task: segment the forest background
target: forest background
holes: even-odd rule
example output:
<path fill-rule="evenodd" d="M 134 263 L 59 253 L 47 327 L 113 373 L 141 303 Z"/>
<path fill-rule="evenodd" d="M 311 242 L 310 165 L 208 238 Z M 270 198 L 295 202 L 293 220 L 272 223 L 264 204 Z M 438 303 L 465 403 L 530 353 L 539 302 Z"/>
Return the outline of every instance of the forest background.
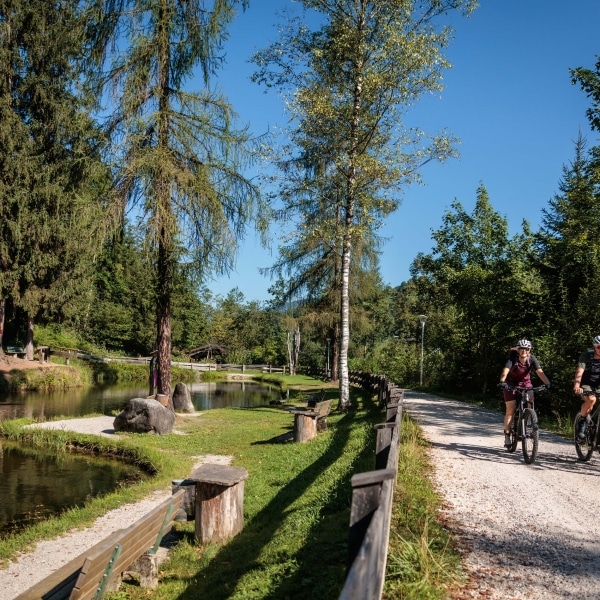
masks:
<path fill-rule="evenodd" d="M 305 282 L 312 265 L 282 252 L 286 268 L 277 270 L 269 302 L 247 301 L 237 288 L 224 297 L 211 295 L 208 274 L 230 267 L 228 249 L 235 250 L 235 233 L 253 219 L 262 227 L 258 191 L 250 183 L 240 195 L 255 207 L 233 204 L 223 209 L 240 217 L 224 235 L 220 220 L 202 220 L 203 234 L 208 241 L 201 254 L 181 236 L 165 262 L 160 235 L 150 236 L 153 215 L 144 222 L 147 189 L 132 182 L 134 178 L 114 166 L 134 157 L 138 169 L 152 170 L 150 159 L 124 144 L 135 128 L 123 114 L 132 107 L 121 104 L 109 118 L 100 120 L 94 54 L 101 40 L 88 36 L 95 2 L 62 2 L 61 10 L 44 0 L 34 0 L 2 7 L 0 44 L 2 76 L 0 82 L 0 333 L 4 345 L 27 345 L 35 325 L 35 343 L 146 357 L 156 348 L 161 290 L 159 262 L 172 271 L 169 310 L 171 326 L 169 340 L 172 357 L 185 357 L 190 349 L 213 343 L 228 348 L 227 363 L 288 363 L 290 338 L 301 331 L 298 361 L 302 368 L 335 367 L 340 308 L 336 279 Z M 600 274 L 600 247 L 596 233 L 600 227 L 600 147 L 579 136 L 557 179 L 557 194 L 545 207 L 541 226 L 536 232 L 525 222 L 520 233 L 511 237 L 506 219 L 494 210 L 484 184 L 474 191 L 476 206 L 470 214 L 456 201 L 433 233 L 433 251 L 414 257 L 410 279 L 395 287 L 384 284 L 379 273 L 376 235 L 357 247 L 351 266 L 349 368 L 386 374 L 402 388 L 419 385 L 421 366 L 425 388 L 474 397 L 500 397 L 495 387 L 509 347 L 521 338 L 531 339 L 535 353 L 554 385 L 540 411 L 561 416 L 575 411 L 580 401 L 569 391 L 577 357 L 600 331 L 594 285 Z M 589 120 L 592 131 L 600 132 L 600 61 L 592 71 L 573 65 L 572 79 L 590 99 Z M 243 130 L 218 141 L 222 157 L 225 142 L 247 149 L 251 161 L 253 140 L 244 138 Z M 219 122 L 226 123 L 224 100 L 207 94 L 202 102 L 224 110 Z M 237 2 L 214 2 L 231 12 Z M 114 203 L 118 191 L 128 202 Z M 423 328 L 418 315 L 428 316 Z M 194 268 L 198 260 L 205 268 Z"/>

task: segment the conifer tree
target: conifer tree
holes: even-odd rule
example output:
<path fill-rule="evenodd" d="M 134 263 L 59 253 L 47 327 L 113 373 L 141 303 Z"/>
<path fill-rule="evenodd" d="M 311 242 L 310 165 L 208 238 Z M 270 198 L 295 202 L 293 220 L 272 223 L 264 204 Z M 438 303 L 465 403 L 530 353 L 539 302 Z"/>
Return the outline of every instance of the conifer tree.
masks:
<path fill-rule="evenodd" d="M 111 40 L 115 44 L 109 58 L 110 69 L 107 75 L 109 97 L 119 99 L 112 107 L 110 127 L 119 146 L 118 194 L 120 199 L 136 209 L 138 217 L 136 227 L 142 232 L 153 261 L 157 315 L 158 385 L 160 393 L 171 395 L 171 322 L 175 272 L 179 261 L 185 261 L 188 269 L 195 269 L 199 279 L 204 281 L 213 271 L 224 272 L 231 268 L 239 239 L 259 200 L 258 189 L 241 173 L 251 159 L 248 130 L 235 128 L 235 114 L 227 101 L 210 86 L 210 79 L 223 60 L 222 45 L 237 5 L 245 9 L 246 0 L 196 0 L 185 2 L 174 0 L 98 0 L 98 9 L 105 11 L 105 20 L 97 29 L 97 58 L 100 62 Z"/>

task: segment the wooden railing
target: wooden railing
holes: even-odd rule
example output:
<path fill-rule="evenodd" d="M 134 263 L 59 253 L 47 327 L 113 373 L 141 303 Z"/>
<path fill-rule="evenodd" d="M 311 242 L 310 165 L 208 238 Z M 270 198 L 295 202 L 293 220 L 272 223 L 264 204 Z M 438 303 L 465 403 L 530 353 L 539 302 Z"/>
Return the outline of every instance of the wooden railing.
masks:
<path fill-rule="evenodd" d="M 278 367 L 268 364 L 225 364 L 171 361 L 172 366 L 199 371 L 215 371 L 219 370 L 247 372 L 248 371 L 259 371 L 263 373 L 286 373 L 286 366 Z M 110 362 L 148 365 L 152 357 L 99 357 L 76 349 L 51 346 L 48 352 L 53 355 L 64 357 L 68 363 L 70 359 L 77 359 L 110 363 Z"/>
<path fill-rule="evenodd" d="M 375 470 L 353 475 L 351 480 L 352 490 L 352 499 L 346 582 L 338 599 L 343 600 L 376 600 L 381 599 L 385 577 L 393 496 L 398 468 L 399 446 L 404 390 L 391 383 L 386 377 L 365 373 L 351 372 L 350 381 L 377 395 L 380 405 L 385 409 L 386 421 L 375 426 L 377 436 L 375 460 Z"/>

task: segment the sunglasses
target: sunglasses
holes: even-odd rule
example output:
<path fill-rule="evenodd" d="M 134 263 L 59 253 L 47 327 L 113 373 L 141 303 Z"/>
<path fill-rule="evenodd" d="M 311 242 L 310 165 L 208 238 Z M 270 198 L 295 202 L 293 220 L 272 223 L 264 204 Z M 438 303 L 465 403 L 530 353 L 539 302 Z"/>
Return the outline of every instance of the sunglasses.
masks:
<path fill-rule="evenodd" d="M 522 347 L 518 348 L 518 351 L 523 351 L 530 352 L 530 349 L 526 348 L 520 348 Z"/>

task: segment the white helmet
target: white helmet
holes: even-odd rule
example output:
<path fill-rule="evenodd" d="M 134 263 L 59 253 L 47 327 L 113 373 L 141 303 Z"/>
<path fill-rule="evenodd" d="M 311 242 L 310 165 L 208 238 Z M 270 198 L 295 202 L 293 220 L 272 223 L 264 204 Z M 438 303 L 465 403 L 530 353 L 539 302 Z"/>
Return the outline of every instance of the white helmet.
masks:
<path fill-rule="evenodd" d="M 593 340 L 593 345 L 595 346 L 600 345 L 600 335 L 596 335 Z"/>
<path fill-rule="evenodd" d="M 517 347 L 520 348 L 524 348 L 530 350 L 531 350 L 532 346 L 531 342 L 526 339 L 522 339 L 517 342 Z M 600 335 L 599 338 L 600 340 Z"/>

